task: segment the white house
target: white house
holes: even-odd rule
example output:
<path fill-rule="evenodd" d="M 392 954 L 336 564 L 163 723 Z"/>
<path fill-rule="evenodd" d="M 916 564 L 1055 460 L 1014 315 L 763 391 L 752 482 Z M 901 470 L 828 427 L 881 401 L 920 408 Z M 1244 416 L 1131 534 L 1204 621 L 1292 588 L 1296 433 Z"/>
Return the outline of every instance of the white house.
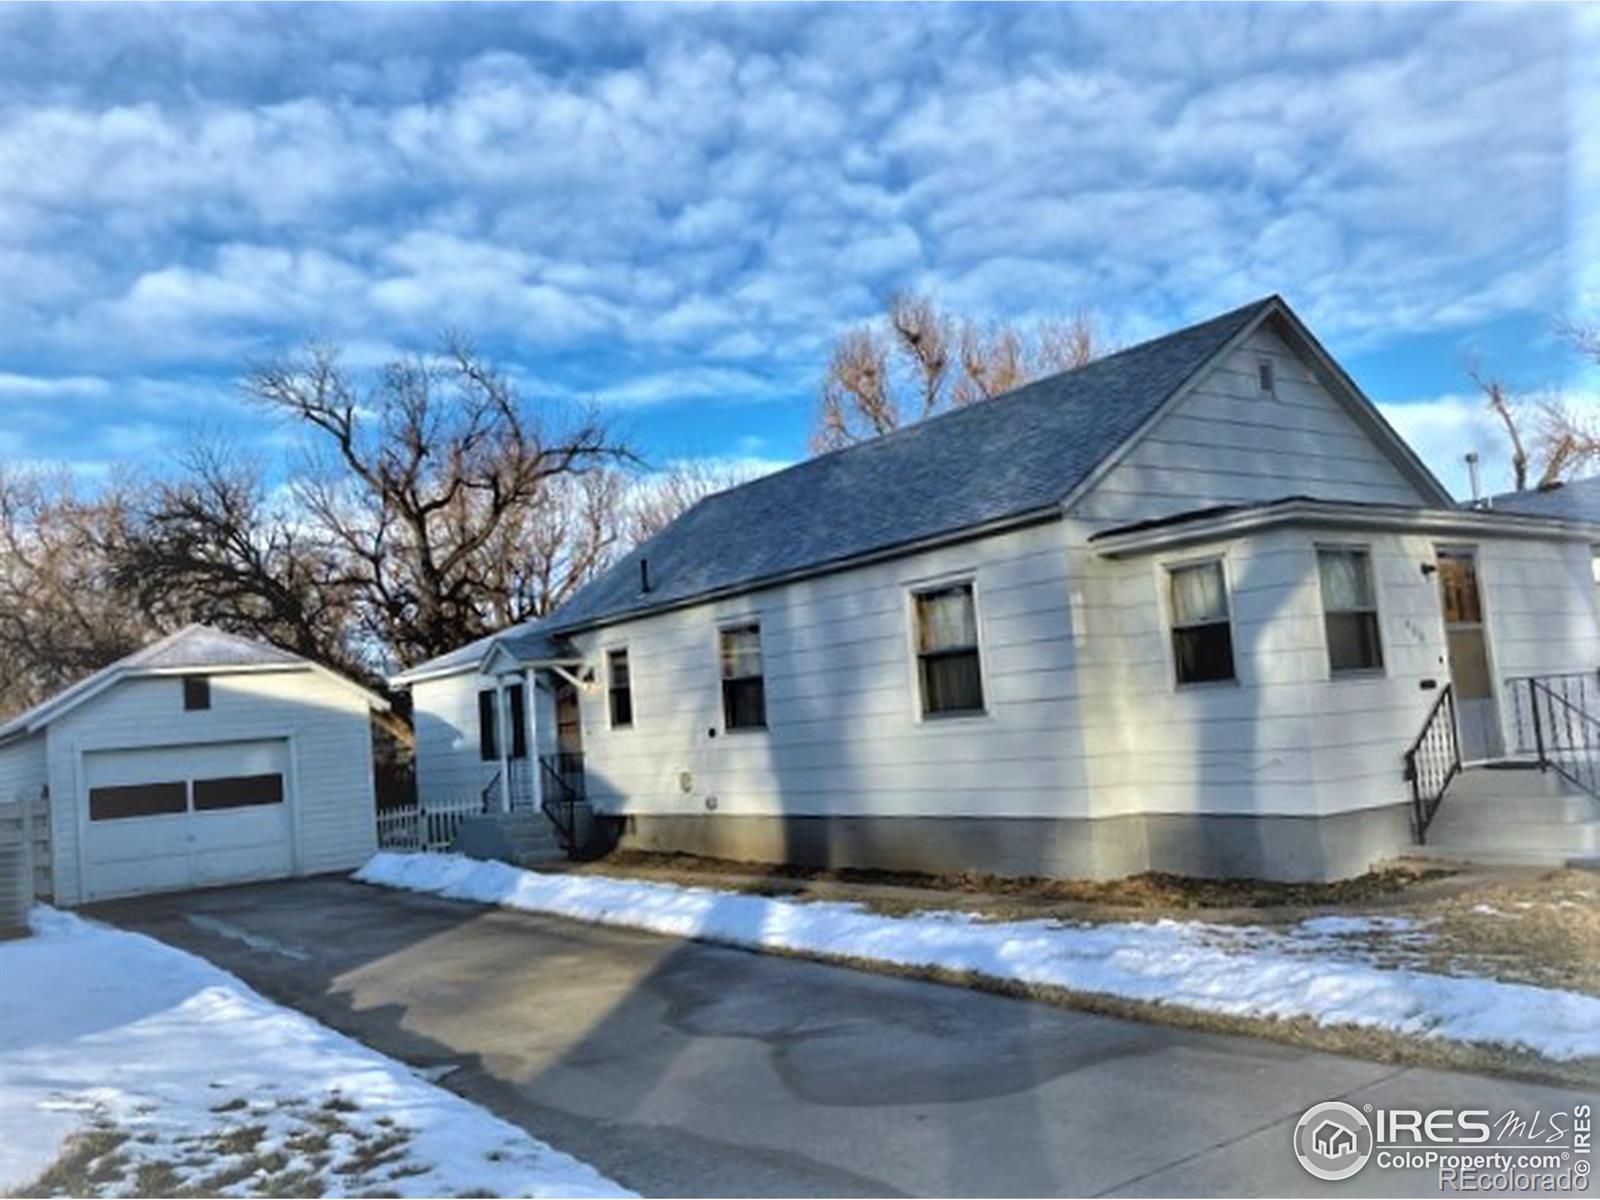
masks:
<path fill-rule="evenodd" d="M 112 897 L 346 869 L 359 864 L 376 849 L 371 711 L 386 702 L 341 675 L 281 649 L 192 625 L 105 668 L 0 726 L 0 801 L 48 796 L 50 869 L 54 902 L 69 906 Z"/>
<path fill-rule="evenodd" d="M 510 630 L 396 677 L 414 690 L 419 784 L 424 804 L 479 794 L 487 810 L 530 811 L 583 801 L 630 845 L 749 859 L 908 869 L 1104 877 L 1148 870 L 1290 879 L 1347 877 L 1422 840 L 1482 849 L 1464 814 L 1503 816 L 1514 792 L 1525 831 L 1490 830 L 1491 850 L 1593 854 L 1596 815 L 1554 793 L 1580 787 L 1577 748 L 1550 740 L 1554 716 L 1593 722 L 1582 686 L 1600 663 L 1592 552 L 1600 527 L 1577 519 L 1459 506 L 1279 297 L 1272 297 L 1007 394 L 709 497 L 587 587 L 547 621 Z M 1506 760 L 1540 763 L 1554 772 L 1483 772 Z"/>

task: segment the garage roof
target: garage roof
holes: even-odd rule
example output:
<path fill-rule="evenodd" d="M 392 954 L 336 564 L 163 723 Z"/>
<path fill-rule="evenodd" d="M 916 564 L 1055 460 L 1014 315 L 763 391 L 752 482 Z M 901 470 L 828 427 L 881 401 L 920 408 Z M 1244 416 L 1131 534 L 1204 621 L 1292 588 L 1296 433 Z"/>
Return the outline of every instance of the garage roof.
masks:
<path fill-rule="evenodd" d="M 269 644 L 231 634 L 209 626 L 194 623 L 103 668 L 0 725 L 0 742 L 31 733 L 122 679 L 153 675 L 300 669 L 316 671 L 364 695 L 372 707 L 386 711 L 388 703 L 354 681 L 311 660 Z"/>

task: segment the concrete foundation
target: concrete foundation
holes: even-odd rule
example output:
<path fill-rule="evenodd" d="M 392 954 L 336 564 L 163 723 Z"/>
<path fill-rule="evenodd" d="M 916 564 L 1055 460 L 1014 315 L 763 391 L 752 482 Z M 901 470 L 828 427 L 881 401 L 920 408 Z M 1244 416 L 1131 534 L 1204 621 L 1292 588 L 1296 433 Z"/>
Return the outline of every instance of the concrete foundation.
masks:
<path fill-rule="evenodd" d="M 1211 878 L 1254 878 L 1293 882 L 1327 881 L 1361 875 L 1375 863 L 1405 852 L 1412 843 L 1408 806 L 1397 805 L 1321 817 L 1143 814 L 1093 819 L 754 816 L 744 815 L 634 815 L 626 817 L 620 846 L 630 849 L 686 853 L 739 861 L 786 863 L 819 868 L 857 868 L 944 873 L 971 872 L 1009 876 L 1109 879 L 1150 871 Z"/>

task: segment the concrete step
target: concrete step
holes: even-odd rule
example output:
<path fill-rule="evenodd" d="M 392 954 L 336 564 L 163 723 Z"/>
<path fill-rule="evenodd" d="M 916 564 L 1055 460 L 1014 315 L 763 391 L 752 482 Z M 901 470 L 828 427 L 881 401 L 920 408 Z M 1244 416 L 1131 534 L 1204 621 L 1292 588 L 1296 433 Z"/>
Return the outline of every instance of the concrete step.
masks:
<path fill-rule="evenodd" d="M 526 866 L 563 858 L 564 854 L 553 826 L 542 813 L 515 812 L 508 814 L 492 814 L 463 821 L 456 837 L 456 850 L 471 857 L 503 861 L 513 865 Z"/>
<path fill-rule="evenodd" d="M 1600 856 L 1600 801 L 1577 789 L 1554 771 L 1541 771 L 1530 765 L 1499 764 L 1466 768 L 1448 789 L 1429 829 L 1426 844 L 1414 851 L 1427 857 L 1501 865 L 1564 866 L 1570 861 Z"/>
<path fill-rule="evenodd" d="M 1600 857 L 1576 856 L 1562 850 L 1492 849 L 1479 846 L 1466 847 L 1437 844 L 1430 839 L 1428 845 L 1408 847 L 1407 856 L 1454 863 L 1462 862 L 1488 866 L 1526 866 L 1556 869 L 1568 867 L 1593 870 L 1600 869 Z"/>
<path fill-rule="evenodd" d="M 1448 795 L 1454 798 L 1486 800 L 1536 798 L 1541 797 L 1590 799 L 1585 793 L 1568 782 L 1554 770 L 1540 771 L 1535 765 L 1508 765 L 1466 767 L 1451 784 Z"/>
<path fill-rule="evenodd" d="M 1600 852 L 1600 822 L 1565 824 L 1496 825 L 1491 827 L 1448 821 L 1441 811 L 1428 830 L 1427 844 L 1496 850 L 1560 851 L 1568 855 L 1580 855 Z"/>

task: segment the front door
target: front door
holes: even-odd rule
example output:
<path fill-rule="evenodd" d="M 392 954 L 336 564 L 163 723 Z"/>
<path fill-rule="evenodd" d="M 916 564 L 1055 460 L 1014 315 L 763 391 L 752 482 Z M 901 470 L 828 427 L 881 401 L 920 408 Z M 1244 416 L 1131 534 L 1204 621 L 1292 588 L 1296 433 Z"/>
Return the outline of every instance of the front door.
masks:
<path fill-rule="evenodd" d="M 1476 551 L 1471 548 L 1442 548 L 1437 551 L 1438 578 L 1451 681 L 1455 695 L 1461 755 L 1466 762 L 1502 757 L 1503 749 L 1500 722 L 1494 693 L 1481 594 L 1476 567 Z"/>

